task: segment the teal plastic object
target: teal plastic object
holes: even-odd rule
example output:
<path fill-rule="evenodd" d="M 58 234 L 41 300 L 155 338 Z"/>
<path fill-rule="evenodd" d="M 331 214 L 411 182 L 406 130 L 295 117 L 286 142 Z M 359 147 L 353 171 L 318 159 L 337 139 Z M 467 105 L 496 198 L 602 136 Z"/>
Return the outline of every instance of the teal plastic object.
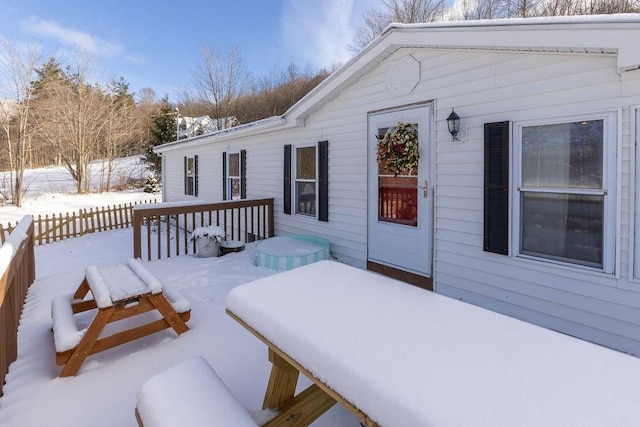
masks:
<path fill-rule="evenodd" d="M 309 235 L 293 235 L 291 236 L 280 236 L 267 239 L 258 243 L 256 247 L 256 265 L 272 269 L 278 271 L 286 271 L 322 260 L 330 259 L 330 244 L 328 240 L 317 236 Z"/>

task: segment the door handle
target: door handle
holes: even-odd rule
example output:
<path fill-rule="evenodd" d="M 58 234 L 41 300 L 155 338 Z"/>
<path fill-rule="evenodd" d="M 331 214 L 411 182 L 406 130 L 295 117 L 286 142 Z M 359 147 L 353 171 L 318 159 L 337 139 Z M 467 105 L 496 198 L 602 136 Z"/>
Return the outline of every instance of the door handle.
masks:
<path fill-rule="evenodd" d="M 423 185 L 422 186 L 418 185 L 417 189 L 418 188 L 423 190 L 423 197 L 426 198 L 428 197 L 428 183 L 425 179 L 425 181 L 423 181 Z"/>

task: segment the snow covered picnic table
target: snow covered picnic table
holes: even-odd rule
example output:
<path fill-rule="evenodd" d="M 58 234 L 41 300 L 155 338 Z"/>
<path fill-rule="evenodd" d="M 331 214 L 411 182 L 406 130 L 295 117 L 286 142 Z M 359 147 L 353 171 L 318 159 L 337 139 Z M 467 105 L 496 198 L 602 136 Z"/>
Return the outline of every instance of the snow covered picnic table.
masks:
<path fill-rule="evenodd" d="M 164 289 L 160 281 L 156 278 L 136 259 L 129 259 L 127 263 L 103 267 L 90 266 L 86 268 L 85 277 L 73 295 L 58 295 L 52 302 L 52 313 L 54 340 L 56 351 L 56 363 L 64 366 L 59 376 L 75 376 L 87 357 L 92 354 L 97 353 L 170 327 L 179 335 L 189 329 L 185 322 L 190 319 L 190 304 L 179 292 L 169 289 Z M 159 314 L 158 319 L 148 319 L 146 323 L 131 327 L 106 335 L 103 332 L 107 324 L 138 316 L 153 310 Z M 74 315 L 98 310 L 85 328 L 79 327 Z"/>
<path fill-rule="evenodd" d="M 291 409 L 297 375 L 287 377 L 294 387 L 282 387 L 287 373 L 302 371 L 325 394 L 343 404 L 367 425 L 394 426 L 610 426 L 640 425 L 640 359 L 402 283 L 389 278 L 331 261 L 322 261 L 236 287 L 227 297 L 227 312 L 267 344 L 273 366 L 264 406 Z"/>

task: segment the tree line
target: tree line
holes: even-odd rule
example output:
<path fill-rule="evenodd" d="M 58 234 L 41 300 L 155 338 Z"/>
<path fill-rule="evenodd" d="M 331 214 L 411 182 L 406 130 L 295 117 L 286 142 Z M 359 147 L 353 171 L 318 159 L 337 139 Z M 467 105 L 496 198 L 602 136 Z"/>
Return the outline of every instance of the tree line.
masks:
<path fill-rule="evenodd" d="M 191 73 L 192 83 L 178 93 L 178 102 L 171 103 L 166 95 L 159 101 L 151 88 L 142 88 L 138 94 L 132 93 L 126 79 L 101 79 L 95 75 L 95 59 L 78 53 L 71 64 L 64 64 L 52 57 L 43 62 L 38 45 L 24 46 L 0 36 L 0 154 L 0 171 L 7 171 L 0 185 L 0 196 L 20 207 L 26 188 L 24 173 L 26 169 L 50 165 L 63 165 L 75 181 L 77 193 L 89 192 L 91 179 L 89 167 L 92 162 L 101 161 L 99 191 L 110 191 L 115 158 L 141 153 L 153 171 L 160 172 L 159 158 L 151 151 L 155 145 L 175 140 L 178 115 L 187 116 L 208 115 L 212 118 L 237 117 L 236 123 L 246 123 L 282 113 L 328 75 L 328 71 L 306 69 L 302 72 L 293 64 L 283 70 L 275 69 L 267 76 L 254 80 L 249 74 L 236 48 L 220 53 L 204 45 L 201 56 Z"/>

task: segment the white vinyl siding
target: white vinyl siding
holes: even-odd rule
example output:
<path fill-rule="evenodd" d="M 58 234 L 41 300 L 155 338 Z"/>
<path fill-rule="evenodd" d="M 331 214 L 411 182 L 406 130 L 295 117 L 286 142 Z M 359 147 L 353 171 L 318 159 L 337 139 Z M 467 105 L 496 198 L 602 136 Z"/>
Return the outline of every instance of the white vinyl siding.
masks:
<path fill-rule="evenodd" d="M 222 200 L 222 175 L 218 168 L 204 165 L 222 165 L 222 151 L 248 149 L 247 198 L 273 197 L 275 201 L 275 223 L 277 234 L 317 234 L 330 240 L 332 255 L 342 262 L 365 268 L 367 255 L 367 113 L 433 101 L 432 166 L 434 225 L 434 285 L 437 292 L 563 332 L 640 355 L 640 283 L 630 281 L 628 276 L 633 218 L 631 214 L 631 151 L 634 147 L 630 134 L 630 106 L 640 104 L 640 70 L 618 74 L 616 56 L 553 53 L 403 48 L 385 58 L 310 114 L 276 128 L 263 130 L 247 136 L 224 135 L 206 144 L 198 144 L 200 171 L 200 196 L 208 200 Z M 483 146 L 484 124 L 502 121 L 548 123 L 563 117 L 604 117 L 613 112 L 616 118 L 609 123 L 616 129 L 616 136 L 608 142 L 614 151 L 615 175 L 608 190 L 615 190 L 614 205 L 618 210 L 606 219 L 613 232 L 612 273 L 599 272 L 582 267 L 483 252 Z M 283 215 L 283 144 L 329 140 L 329 222 L 310 221 L 304 215 Z M 421 64 L 420 81 L 409 95 L 395 96 L 387 89 L 387 73 L 394 61 L 410 54 Z M 181 162 L 190 149 L 187 145 L 166 153 L 167 201 L 183 200 Z M 453 107 L 460 116 L 465 138 L 463 143 L 451 144 L 445 120 Z"/>
<path fill-rule="evenodd" d="M 435 286 L 437 292 L 557 330 L 630 352 L 640 354 L 640 316 L 640 288 L 619 273 L 627 271 L 628 247 L 623 244 L 628 219 L 629 135 L 617 130 L 629 114 L 620 109 L 627 101 L 621 98 L 621 76 L 617 73 L 615 58 L 585 56 L 488 53 L 453 54 L 446 66 L 441 63 L 446 54 L 424 52 L 413 55 L 422 60 L 422 71 L 443 77 L 426 83 L 425 90 L 437 99 L 438 144 L 436 166 Z M 612 134 L 605 141 L 610 151 L 606 166 L 614 168 L 607 188 L 613 210 L 606 215 L 607 273 L 584 267 L 514 256 L 505 256 L 483 252 L 483 123 L 506 121 L 514 123 L 552 123 L 567 117 L 605 117 Z M 453 106 L 461 118 L 461 126 L 468 135 L 463 145 L 447 143 L 446 118 Z M 512 196 L 510 209 L 512 224 L 517 221 L 518 198 Z M 514 255 L 518 253 L 519 243 L 512 227 L 510 252 Z M 482 65 L 485 56 L 492 56 L 494 60 Z M 517 176 L 517 168 L 510 174 L 513 181 Z M 632 90 L 638 93 L 640 83 Z M 512 135 L 512 147 L 517 138 Z"/>

